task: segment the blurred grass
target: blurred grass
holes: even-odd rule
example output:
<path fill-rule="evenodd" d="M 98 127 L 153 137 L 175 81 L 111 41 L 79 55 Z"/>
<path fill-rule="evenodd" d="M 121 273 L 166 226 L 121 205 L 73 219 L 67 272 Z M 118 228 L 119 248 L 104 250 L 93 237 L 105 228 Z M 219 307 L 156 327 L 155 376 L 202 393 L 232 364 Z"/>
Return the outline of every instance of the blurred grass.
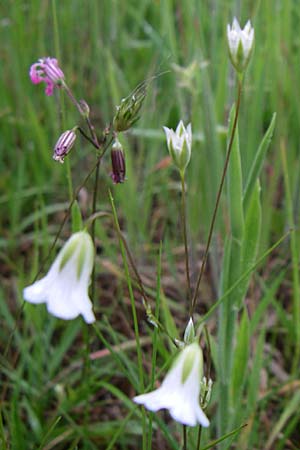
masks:
<path fill-rule="evenodd" d="M 175 127 L 179 119 L 192 122 L 194 136 L 192 160 L 187 172 L 188 218 L 192 269 L 195 276 L 206 238 L 225 155 L 228 115 L 235 97 L 235 77 L 227 56 L 226 25 L 235 14 L 243 23 L 250 17 L 255 29 L 255 51 L 245 80 L 239 124 L 239 146 L 242 184 L 237 195 L 245 191 L 257 150 L 275 111 L 277 115 L 275 131 L 260 174 L 261 233 L 257 255 L 261 255 L 292 226 L 294 230 L 291 242 L 285 241 L 256 272 L 249 289 L 242 315 L 234 321 L 240 339 L 233 355 L 235 374 L 228 392 L 231 408 L 228 419 L 232 428 L 246 421 L 248 425 L 228 448 L 265 449 L 299 448 L 299 434 L 299 319 L 298 290 L 299 249 L 298 226 L 299 209 L 300 37 L 300 4 L 296 1 L 127 0 L 67 0 L 55 3 L 60 45 L 60 63 L 76 96 L 85 99 L 92 107 L 92 119 L 100 131 L 111 120 L 116 106 L 140 81 L 162 71 L 170 71 L 151 83 L 140 121 L 122 139 L 126 151 L 127 183 L 113 187 L 109 178 L 110 164 L 108 155 L 102 165 L 97 209 L 110 211 L 107 186 L 112 188 L 122 228 L 151 295 L 155 299 L 158 242 L 163 241 L 161 276 L 161 314 L 164 321 L 181 335 L 187 316 L 183 280 L 179 214 L 180 182 L 171 166 L 162 164 L 167 152 L 162 126 Z M 92 333 L 91 350 L 108 345 L 116 347 L 114 353 L 93 362 L 87 391 L 81 365 L 60 379 L 60 374 L 84 356 L 80 322 L 65 323 L 51 318 L 42 307 L 27 306 L 14 334 L 13 346 L 7 358 L 1 358 L 3 380 L 1 410 L 0 441 L 3 448 L 33 449 L 44 443 L 44 449 L 139 448 L 142 412 L 129 400 L 139 387 L 135 349 L 122 350 L 122 344 L 134 338 L 130 306 L 117 239 L 111 223 L 98 220 L 96 227 L 99 252 L 98 264 L 99 298 L 95 307 L 104 341 Z M 0 3 L 1 74 L 0 83 L 0 182 L 1 346 L 4 350 L 22 300 L 21 291 L 33 278 L 55 235 L 68 201 L 68 186 L 65 167 L 52 161 L 52 149 L 60 133 L 79 122 L 78 114 L 65 98 L 65 118 L 62 112 L 59 92 L 52 98 L 45 97 L 43 86 L 31 85 L 28 75 L 29 66 L 40 57 L 56 53 L 52 2 L 44 0 L 16 1 Z M 220 275 L 224 268 L 221 255 L 230 232 L 230 211 L 224 194 L 218 217 L 207 280 L 202 287 L 198 313 L 206 312 L 219 291 Z M 93 162 L 93 150 L 80 138 L 69 158 L 74 186 L 78 186 Z M 163 424 L 162 415 L 154 415 L 152 449 L 164 442 L 165 448 L 180 448 L 173 434 L 175 424 Z M 203 433 L 203 446 L 218 436 L 218 369 L 215 356 L 216 386 L 208 413 L 213 426 Z M 168 359 L 168 343 L 158 340 L 154 347 L 161 368 Z M 144 316 L 139 294 L 134 292 L 141 334 L 153 334 L 142 320 Z M 142 347 L 146 387 L 153 378 L 149 364 L 150 346 Z M 79 202 L 85 217 L 90 213 L 91 187 L 89 183 L 86 199 Z M 215 315 L 209 321 L 211 336 L 217 336 L 217 319 Z M 88 424 L 81 418 L 88 402 Z M 67 236 L 72 228 L 68 223 L 62 237 Z M 108 318 L 101 323 L 102 313 Z M 279 147 L 284 149 L 284 161 Z"/>

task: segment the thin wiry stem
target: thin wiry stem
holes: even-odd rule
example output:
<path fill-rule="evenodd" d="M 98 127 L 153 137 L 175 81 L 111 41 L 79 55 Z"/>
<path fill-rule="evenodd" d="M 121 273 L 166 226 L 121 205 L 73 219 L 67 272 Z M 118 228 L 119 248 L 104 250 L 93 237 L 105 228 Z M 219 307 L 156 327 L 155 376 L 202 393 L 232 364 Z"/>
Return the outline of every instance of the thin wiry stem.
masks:
<path fill-rule="evenodd" d="M 199 292 L 200 285 L 204 272 L 207 260 L 212 237 L 217 214 L 222 192 L 225 179 L 229 162 L 237 125 L 240 106 L 242 89 L 242 80 L 238 78 L 238 89 L 236 107 L 234 120 L 231 134 L 228 146 L 224 167 L 218 191 L 215 205 L 211 222 L 209 232 L 207 243 L 204 254 L 199 274 L 197 281 L 195 292 L 191 304 L 190 316 L 194 315 L 193 314 Z"/>
<path fill-rule="evenodd" d="M 99 158 L 97 161 L 95 176 L 93 193 L 92 214 L 92 215 L 96 213 L 97 201 L 98 188 L 99 174 L 101 160 Z M 93 303 L 94 301 L 95 292 L 96 276 L 95 269 L 95 265 L 94 263 L 92 274 L 91 295 L 91 299 Z M 95 231 L 95 221 L 93 221 L 91 227 L 91 236 L 94 246 L 95 250 L 95 254 L 96 256 L 96 252 Z"/>
<path fill-rule="evenodd" d="M 202 427 L 203 426 L 199 425 L 198 432 L 197 443 L 196 450 L 200 450 L 201 439 L 202 433 Z"/>
<path fill-rule="evenodd" d="M 183 425 L 183 450 L 187 450 L 187 429 L 186 425 Z"/>
<path fill-rule="evenodd" d="M 189 260 L 189 256 L 187 240 L 186 217 L 186 197 L 185 184 L 184 173 L 182 172 L 180 173 L 181 181 L 181 217 L 182 225 L 183 237 L 185 253 L 185 267 L 186 271 L 187 291 L 188 301 L 191 302 L 191 286 L 190 279 Z M 190 310 L 191 308 L 191 303 L 190 305 Z"/>

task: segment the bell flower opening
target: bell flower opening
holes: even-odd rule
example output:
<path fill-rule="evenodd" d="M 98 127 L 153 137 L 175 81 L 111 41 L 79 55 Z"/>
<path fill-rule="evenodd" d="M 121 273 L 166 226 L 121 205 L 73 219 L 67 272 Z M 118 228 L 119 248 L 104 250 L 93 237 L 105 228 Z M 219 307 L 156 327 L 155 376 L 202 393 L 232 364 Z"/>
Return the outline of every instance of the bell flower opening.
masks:
<path fill-rule="evenodd" d="M 75 233 L 71 236 L 60 251 L 45 277 L 24 288 L 23 295 L 25 300 L 34 304 L 46 303 L 48 312 L 56 317 L 66 320 L 75 319 L 78 315 L 82 315 L 86 323 L 94 323 L 95 317 L 92 308 L 92 304 L 88 294 L 88 289 L 94 262 L 94 248 L 92 240 L 89 234 L 84 231 Z"/>
<path fill-rule="evenodd" d="M 38 62 L 31 65 L 29 74 L 31 79 L 32 83 L 37 84 L 44 82 L 46 83 L 46 87 L 45 91 L 46 95 L 51 96 L 55 87 L 59 87 L 63 85 L 64 81 L 64 74 L 60 67 L 59 67 L 57 59 L 49 57 L 45 57 L 38 60 Z"/>
<path fill-rule="evenodd" d="M 249 19 L 245 26 L 242 30 L 237 19 L 234 17 L 232 25 L 233 26 L 227 25 L 227 37 L 228 41 L 229 53 L 231 61 L 237 72 L 242 73 L 246 68 L 249 62 L 252 52 L 254 41 L 254 30 Z"/>
<path fill-rule="evenodd" d="M 203 368 L 203 359 L 202 352 L 198 344 L 195 342 L 183 348 L 180 352 L 166 376 L 160 387 L 152 392 L 140 395 L 133 398 L 134 402 L 145 406 L 148 410 L 156 412 L 161 409 L 168 409 L 173 419 L 185 425 L 192 426 L 199 424 L 205 427 L 209 427 L 209 421 L 199 404 L 200 400 L 200 392 Z"/>
<path fill-rule="evenodd" d="M 183 174 L 190 160 L 191 155 L 192 137 L 192 129 L 189 123 L 186 129 L 181 119 L 175 131 L 167 127 L 163 127 L 166 135 L 168 149 L 171 156 L 175 165 L 179 170 Z"/>

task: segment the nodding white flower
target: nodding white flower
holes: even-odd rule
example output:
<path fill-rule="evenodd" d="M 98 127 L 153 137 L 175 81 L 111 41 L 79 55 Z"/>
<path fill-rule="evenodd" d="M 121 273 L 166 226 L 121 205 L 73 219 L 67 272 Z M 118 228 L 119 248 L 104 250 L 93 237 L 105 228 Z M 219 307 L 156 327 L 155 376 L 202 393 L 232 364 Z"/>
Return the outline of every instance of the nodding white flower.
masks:
<path fill-rule="evenodd" d="M 191 123 L 186 127 L 186 129 L 181 119 L 175 131 L 166 127 L 163 127 L 166 135 L 167 141 L 168 149 L 175 165 L 183 174 L 190 160 L 191 155 L 192 135 Z"/>
<path fill-rule="evenodd" d="M 227 34 L 229 50 L 229 54 L 233 65 L 239 73 L 243 72 L 246 68 L 249 62 L 251 55 L 253 47 L 254 39 L 254 30 L 249 19 L 245 26 L 242 30 L 237 19 L 234 17 L 232 25 L 233 26 L 227 25 Z"/>
<path fill-rule="evenodd" d="M 209 421 L 199 405 L 201 384 L 203 367 L 203 359 L 202 352 L 198 344 L 194 342 L 183 349 L 179 354 L 161 385 L 159 388 L 152 392 L 140 395 L 133 398 L 134 402 L 144 405 L 148 410 L 157 411 L 164 408 L 168 409 L 173 419 L 185 425 L 192 426 L 200 424 L 204 427 L 209 427 Z"/>
<path fill-rule="evenodd" d="M 94 248 L 92 240 L 89 234 L 84 231 L 75 233 L 71 236 L 60 251 L 45 277 L 37 281 L 24 289 L 23 294 L 25 300 L 33 304 L 46 303 L 49 313 L 59 318 L 67 320 L 76 318 L 80 313 L 88 324 L 95 321 L 95 317 L 92 309 L 92 304 L 88 294 L 88 288 L 93 267 L 94 261 Z"/>

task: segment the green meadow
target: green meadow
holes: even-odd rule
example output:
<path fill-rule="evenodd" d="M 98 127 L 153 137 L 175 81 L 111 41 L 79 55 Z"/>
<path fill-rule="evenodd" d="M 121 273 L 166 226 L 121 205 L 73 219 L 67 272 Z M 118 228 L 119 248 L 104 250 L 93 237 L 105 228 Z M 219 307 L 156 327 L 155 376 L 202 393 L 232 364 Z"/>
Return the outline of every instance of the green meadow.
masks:
<path fill-rule="evenodd" d="M 170 450 L 300 450 L 300 237 L 299 233 L 300 187 L 300 1 L 294 0 L 4 0 L 0 1 L 0 317 L 0 449 L 7 450 Z M 50 314 L 45 304 L 34 305 L 24 301 L 23 289 L 46 275 L 57 254 L 71 235 L 86 226 L 95 246 L 95 263 L 89 290 L 96 321 L 89 325 L 80 317 L 65 321 Z M 185 426 L 172 418 L 166 408 L 154 413 L 132 401 L 133 397 L 159 388 L 173 363 L 191 314 L 203 356 L 203 375 L 214 383 L 201 406 L 210 422 L 209 427 Z M 45 95 L 45 83 L 33 84 L 29 76 L 30 66 L 47 55 L 56 59 L 75 98 L 87 102 L 100 149 L 95 148 L 84 136 L 94 139 L 87 122 L 61 86 L 55 85 L 52 97 Z M 126 162 L 125 182 L 113 184 L 111 153 L 113 119 L 122 99 L 140 95 L 141 82 L 146 94 L 136 122 L 118 136 Z M 228 56 L 227 26 L 236 16 L 243 28 L 249 18 L 255 33 L 254 47 L 243 79 L 239 106 L 237 102 L 239 78 Z M 168 150 L 164 126 L 175 130 L 180 120 L 192 126 L 191 158 L 182 179 Z M 53 159 L 53 148 L 63 132 L 77 126 L 77 138 L 63 165 Z M 226 174 L 224 168 L 228 147 L 231 152 Z M 66 302 L 70 291 L 64 286 Z"/>

